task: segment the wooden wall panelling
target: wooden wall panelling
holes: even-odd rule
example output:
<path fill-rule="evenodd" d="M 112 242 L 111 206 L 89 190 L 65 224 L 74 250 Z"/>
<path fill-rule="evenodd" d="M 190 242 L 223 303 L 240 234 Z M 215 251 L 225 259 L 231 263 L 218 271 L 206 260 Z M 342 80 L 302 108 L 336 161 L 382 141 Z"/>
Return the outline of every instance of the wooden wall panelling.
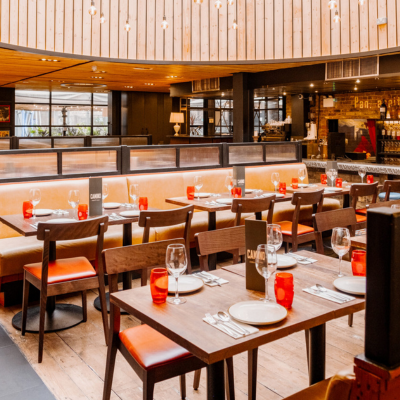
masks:
<path fill-rule="evenodd" d="M 384 24 L 386 25 L 382 25 L 378 26 L 378 41 L 379 49 L 383 49 L 387 48 L 388 44 L 388 24 Z M 388 17 L 387 13 L 386 0 L 378 0 L 378 18 L 387 17 Z"/>
<path fill-rule="evenodd" d="M 9 40 L 11 44 L 19 45 L 18 44 L 18 0 L 10 0 L 10 4 L 9 8 L 10 16 Z"/>
<path fill-rule="evenodd" d="M 283 18 L 284 13 L 283 10 L 283 0 L 275 0 L 274 9 L 274 58 L 280 58 L 278 59 L 284 58 L 283 44 L 284 42 L 284 32 L 283 27 L 284 29 Z"/>
<path fill-rule="evenodd" d="M 388 24 L 387 28 L 388 44 L 387 42 L 388 47 L 396 47 L 397 45 L 397 31 L 396 26 L 397 28 L 396 17 L 397 19 L 396 10 L 396 0 L 387 0 L 387 8 Z M 397 6 L 400 7 L 400 5 Z"/>
<path fill-rule="evenodd" d="M 55 51 L 59 52 L 63 52 L 64 50 L 64 0 L 56 0 L 55 17 Z M 89 30 L 89 34 L 91 33 Z"/>
<path fill-rule="evenodd" d="M 110 0 L 109 19 L 109 57 L 114 58 L 118 58 L 119 31 L 119 24 L 118 20 L 119 16 L 119 7 L 115 5 L 114 0 Z"/>
<path fill-rule="evenodd" d="M 144 103 L 144 94 L 141 92 L 128 92 L 128 134 L 133 135 L 138 135 L 143 134 L 142 129 L 144 125 L 144 116 L 145 112 Z"/>
<path fill-rule="evenodd" d="M 237 0 L 237 18 L 236 18 L 238 26 L 237 33 L 237 60 L 246 60 L 246 0 Z M 211 43 L 212 45 L 212 40 Z"/>
<path fill-rule="evenodd" d="M 326 6 L 324 1 L 321 4 L 321 56 L 330 55 L 331 51 L 331 10 Z"/>
<path fill-rule="evenodd" d="M 146 37 L 146 58 L 149 60 L 155 60 L 155 12 L 156 14 L 155 7 L 155 0 L 147 0 L 147 14 Z"/>
<path fill-rule="evenodd" d="M 320 0 L 312 0 L 312 23 L 311 27 L 312 31 L 312 57 L 316 57 L 321 55 L 321 40 L 322 36 L 321 27 L 321 5 Z"/>
<path fill-rule="evenodd" d="M 312 57 L 312 0 L 303 0 L 302 26 L 303 37 L 302 40 L 302 46 L 303 50 L 302 55 L 304 57 Z"/>
<path fill-rule="evenodd" d="M 218 10 L 219 18 L 219 23 L 218 42 L 219 46 L 218 59 L 220 61 L 226 61 L 228 58 L 228 46 L 230 45 L 228 42 L 228 7 L 227 1 L 222 1 L 222 7 Z"/>
<path fill-rule="evenodd" d="M 174 55 L 174 61 L 180 61 L 182 58 L 182 0 L 174 0 L 174 45 L 173 49 Z"/>
<path fill-rule="evenodd" d="M 27 30 L 27 46 L 30 47 L 36 48 L 37 46 L 37 1 L 35 0 L 28 0 L 27 19 L 28 19 Z"/>
<path fill-rule="evenodd" d="M 283 13 L 284 17 L 284 27 L 283 32 L 284 30 L 283 38 L 284 54 L 284 58 L 293 58 L 293 0 L 284 0 L 284 9 Z"/>
<path fill-rule="evenodd" d="M 255 60 L 255 44 L 256 40 L 255 35 L 255 27 L 256 23 L 255 18 L 255 0 L 247 0 L 246 11 L 246 24 L 247 22 L 246 39 L 247 43 L 246 46 L 247 50 L 246 57 L 247 60 Z"/>
<path fill-rule="evenodd" d="M 256 9 L 255 13 L 256 25 L 256 33 L 255 38 L 256 42 L 255 57 L 257 60 L 261 60 L 265 59 L 265 26 L 266 22 L 265 13 L 265 0 L 256 0 Z M 229 21 L 228 26 L 229 28 Z"/>
<path fill-rule="evenodd" d="M 369 49 L 369 16 L 368 18 L 369 10 L 369 3 L 367 0 L 362 7 L 360 9 L 360 51 L 368 51 Z"/>
<path fill-rule="evenodd" d="M 228 7 L 228 60 L 236 60 L 237 58 L 237 30 L 233 29 L 233 25 L 234 21 L 236 21 L 237 9 L 237 4 L 235 1 L 234 5 Z"/>
<path fill-rule="evenodd" d="M 335 14 L 332 11 L 331 16 L 331 53 L 334 54 L 340 54 L 340 39 L 341 25 L 341 21 L 337 23 L 336 24 L 333 20 Z M 339 16 L 341 13 L 341 8 L 339 5 Z"/>
<path fill-rule="evenodd" d="M 173 60 L 173 49 L 174 51 L 173 44 L 174 46 L 173 37 L 174 29 L 173 6 L 173 0 L 165 0 L 165 14 L 169 23 L 169 28 L 165 31 L 164 36 L 164 59 L 169 61 Z"/>
<path fill-rule="evenodd" d="M 90 55 L 91 53 L 91 32 L 92 18 L 90 14 L 86 11 L 90 8 L 91 2 L 90 0 L 83 0 L 82 9 L 83 14 L 82 25 L 83 23 L 82 30 L 82 34 L 83 38 L 82 43 L 82 54 L 86 55 Z M 117 28 L 116 30 L 116 34 L 118 35 Z"/>
<path fill-rule="evenodd" d="M 129 8 L 129 19 L 131 27 L 131 30 L 127 36 L 128 46 L 128 59 L 137 59 L 137 22 L 138 18 L 137 9 L 137 0 L 128 0 Z"/>
<path fill-rule="evenodd" d="M 369 44 L 370 48 L 369 49 L 370 51 L 377 50 L 378 48 L 378 33 L 377 22 L 376 22 L 378 14 L 377 11 L 377 0 L 369 0 Z"/>
<path fill-rule="evenodd" d="M 302 18 L 304 10 L 302 10 L 303 7 L 302 0 L 293 0 L 293 58 L 301 58 L 303 55 L 303 29 Z"/>
<path fill-rule="evenodd" d="M 55 14 L 55 0 L 46 0 L 46 50 L 50 51 L 54 51 L 54 36 Z"/>
<path fill-rule="evenodd" d="M 118 57 L 122 59 L 127 59 L 127 49 L 128 37 L 133 28 L 128 32 L 125 29 L 125 25 L 128 18 L 128 0 L 119 0 L 118 21 L 118 29 L 119 33 L 118 40 Z M 130 25 L 130 20 L 129 23 Z"/>
<path fill-rule="evenodd" d="M 210 31 L 209 16 L 210 0 L 204 0 L 200 6 L 198 5 L 200 9 L 201 31 L 200 35 L 201 37 L 201 61 L 209 61 L 210 57 Z M 236 50 L 235 52 L 235 60 L 236 58 Z M 236 49 L 236 43 L 235 46 Z M 235 5 L 236 7 L 236 2 Z"/>
<path fill-rule="evenodd" d="M 210 61 L 218 61 L 219 57 L 219 31 L 218 22 L 219 14 L 218 10 L 214 7 L 213 0 L 210 0 L 210 6 L 209 10 L 210 16 Z"/>
<path fill-rule="evenodd" d="M 3 42 L 8 43 L 9 41 L 9 31 L 10 17 L 9 19 L 10 11 L 10 7 L 9 0 L 1 0 L 0 4 L 1 8 L 0 13 L 0 40 Z"/>
<path fill-rule="evenodd" d="M 45 49 L 46 47 L 46 0 L 37 0 L 36 3 L 36 16 L 37 20 L 36 27 L 36 38 L 37 48 L 40 49 Z"/>
<path fill-rule="evenodd" d="M 200 11 L 201 7 L 191 2 L 192 24 L 191 34 L 192 40 L 192 61 L 200 61 L 201 57 L 201 48 L 200 50 L 201 42 L 200 17 Z"/>
<path fill-rule="evenodd" d="M 74 24 L 74 1 L 65 1 L 64 12 L 64 53 L 73 53 L 73 46 Z M 100 44 L 100 37 L 98 37 L 98 47 Z M 95 55 L 99 56 L 100 52 Z M 99 17 L 97 14 L 97 20 Z"/>
<path fill-rule="evenodd" d="M 341 43 L 340 44 L 340 54 L 348 54 L 350 51 L 350 6 L 349 1 L 351 2 L 351 0 L 345 0 L 341 0 L 340 5 L 341 15 L 340 30 L 339 34 Z"/>
<path fill-rule="evenodd" d="M 191 41 L 191 10 L 192 4 L 194 5 L 193 1 L 186 2 L 188 1 L 183 1 L 182 10 L 182 22 L 183 26 L 182 39 L 182 61 L 191 61 L 191 52 L 192 48 Z"/>
<path fill-rule="evenodd" d="M 27 0 L 14 0 L 18 7 L 18 17 L 17 21 L 18 27 L 18 45 L 23 46 L 27 46 L 27 34 L 28 18 L 27 7 L 28 9 L 28 4 Z"/>
<path fill-rule="evenodd" d="M 100 34 L 101 30 L 100 23 L 100 6 L 99 1 L 97 5 L 98 9 L 96 15 L 91 18 L 92 33 L 91 38 L 91 55 L 94 56 L 100 56 L 100 42 L 101 38 Z M 66 12 L 66 16 L 67 18 L 67 14 Z"/>
<path fill-rule="evenodd" d="M 101 0 L 101 12 L 103 12 L 105 17 L 105 22 L 102 24 L 100 24 L 100 57 L 110 57 L 110 0 Z M 132 56 L 131 58 L 136 58 Z M 81 0 L 78 1 L 81 2 Z M 136 40 L 135 43 L 136 45 Z"/>
<path fill-rule="evenodd" d="M 162 23 L 165 10 L 164 11 L 165 4 L 165 0 L 156 1 L 156 8 L 155 13 L 156 11 L 155 22 L 155 60 L 164 60 L 164 32 L 167 33 L 167 31 L 172 30 L 171 25 L 165 31 L 160 24 Z M 167 18 L 167 22 L 170 24 L 171 20 Z"/>
<path fill-rule="evenodd" d="M 158 105 L 157 101 L 158 93 L 144 93 L 144 127 L 147 128 L 149 134 L 153 135 L 157 137 L 157 122 L 158 118 L 157 109 L 157 105 Z"/>
<path fill-rule="evenodd" d="M 274 35 L 274 0 L 265 0 L 265 35 L 264 39 L 265 45 L 265 59 L 274 59 L 274 39 L 273 41 Z"/>
<path fill-rule="evenodd" d="M 73 50 L 73 54 L 82 54 L 82 40 L 83 16 L 82 12 L 83 0 L 74 0 L 74 21 Z M 102 56 L 108 57 L 109 53 L 102 53 Z M 106 23 L 110 21 L 108 16 L 108 20 Z"/>
<path fill-rule="evenodd" d="M 350 31 L 351 39 L 350 48 L 351 52 L 359 52 L 359 7 L 358 2 L 350 1 L 350 25 L 351 29 Z"/>
<path fill-rule="evenodd" d="M 397 42 L 399 46 L 400 44 L 400 4 L 397 4 Z"/>

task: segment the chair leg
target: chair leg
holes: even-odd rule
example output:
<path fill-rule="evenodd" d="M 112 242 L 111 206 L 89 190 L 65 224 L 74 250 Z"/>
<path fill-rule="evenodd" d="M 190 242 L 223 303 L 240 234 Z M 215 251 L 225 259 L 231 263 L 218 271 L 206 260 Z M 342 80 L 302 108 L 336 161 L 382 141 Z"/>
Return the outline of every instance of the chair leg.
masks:
<path fill-rule="evenodd" d="M 310 333 L 309 329 L 306 329 L 305 332 L 306 351 L 307 361 L 307 365 L 309 369 L 309 333 Z"/>
<path fill-rule="evenodd" d="M 86 290 L 85 290 L 81 292 L 82 298 L 82 306 L 83 318 L 83 322 L 87 322 L 87 294 Z"/>
<path fill-rule="evenodd" d="M 108 320 L 107 305 L 105 291 L 104 276 L 99 276 L 99 290 L 98 288 L 99 294 L 101 307 L 103 326 L 104 333 L 105 337 L 105 342 L 107 346 L 108 343 L 109 332 L 108 329 Z M 110 323 L 111 325 L 111 320 Z"/>
<path fill-rule="evenodd" d="M 153 379 L 146 374 L 145 377 L 145 379 L 143 381 L 143 400 L 153 400 L 154 390 L 154 386 L 155 384 L 154 379 Z"/>
<path fill-rule="evenodd" d="M 292 246 L 292 252 L 297 252 L 298 248 L 298 245 L 297 240 L 295 241 L 293 241 Z"/>
<path fill-rule="evenodd" d="M 349 314 L 351 315 L 348 315 L 348 324 L 351 328 L 353 325 L 353 314 Z"/>
<path fill-rule="evenodd" d="M 185 374 L 179 376 L 180 386 L 181 395 L 181 399 L 184 400 L 186 399 L 186 378 Z"/>
<path fill-rule="evenodd" d="M 39 333 L 39 346 L 38 363 L 42 363 L 43 354 L 44 338 L 45 318 L 47 302 L 47 293 L 43 293 L 43 289 L 41 292 L 40 301 L 40 312 Z"/>
<path fill-rule="evenodd" d="M 29 295 L 30 284 L 26 279 L 24 275 L 23 290 L 23 296 L 22 313 L 21 334 L 23 336 L 25 335 L 26 329 L 27 313 L 28 309 Z"/>
<path fill-rule="evenodd" d="M 234 378 L 234 376 L 233 358 L 229 358 L 225 360 L 225 379 L 226 395 L 226 399 L 229 400 L 235 400 Z"/>
<path fill-rule="evenodd" d="M 201 373 L 201 369 L 195 371 L 193 385 L 193 389 L 196 390 L 199 388 Z"/>
<path fill-rule="evenodd" d="M 289 243 L 288 242 L 284 242 L 284 245 L 285 253 L 288 253 L 289 251 Z"/>
<path fill-rule="evenodd" d="M 110 338 L 111 342 L 108 347 L 107 354 L 107 359 L 105 375 L 104 382 L 103 396 L 103 400 L 110 400 L 111 394 L 113 377 L 114 373 L 116 357 L 118 346 L 117 340 L 119 340 L 115 334 L 112 338 Z"/>
<path fill-rule="evenodd" d="M 256 349 L 250 350 L 248 352 L 248 399 L 251 400 L 256 400 L 257 375 L 258 352 L 258 348 L 254 348 Z"/>

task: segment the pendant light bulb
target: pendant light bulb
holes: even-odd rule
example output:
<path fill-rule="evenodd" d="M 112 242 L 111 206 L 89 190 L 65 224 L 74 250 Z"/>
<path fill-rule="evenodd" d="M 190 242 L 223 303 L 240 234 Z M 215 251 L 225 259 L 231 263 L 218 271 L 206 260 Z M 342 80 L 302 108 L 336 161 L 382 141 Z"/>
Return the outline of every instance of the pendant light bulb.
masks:
<path fill-rule="evenodd" d="M 333 20 L 335 23 L 339 23 L 340 21 L 340 17 L 338 11 L 338 10 L 335 11 L 335 15 L 333 19 Z"/>
<path fill-rule="evenodd" d="M 234 0 L 227 0 L 227 2 L 228 6 L 232 6 L 234 4 Z"/>
<path fill-rule="evenodd" d="M 337 8 L 337 4 L 336 0 L 330 0 L 328 4 L 329 9 L 332 10 L 336 8 Z"/>
<path fill-rule="evenodd" d="M 359 5 L 362 6 L 364 5 L 365 0 L 358 0 Z"/>
<path fill-rule="evenodd" d="M 129 32 L 131 29 L 131 27 L 129 23 L 129 20 L 126 20 L 126 23 L 124 27 L 125 31 Z"/>
<path fill-rule="evenodd" d="M 104 13 L 101 13 L 100 19 L 100 23 L 103 24 L 105 22 L 105 18 Z"/>
<path fill-rule="evenodd" d="M 92 16 L 96 15 L 97 11 L 96 7 L 95 6 L 95 1 L 93 0 L 91 1 L 91 5 L 88 12 L 90 12 L 88 13 Z"/>
<path fill-rule="evenodd" d="M 161 24 L 162 29 L 164 29 L 164 30 L 168 28 L 168 23 L 166 19 L 166 17 L 164 14 L 163 20 Z"/>
<path fill-rule="evenodd" d="M 203 0 L 194 0 L 194 3 L 197 4 L 202 4 L 203 2 Z"/>
<path fill-rule="evenodd" d="M 215 5 L 216 8 L 219 9 L 222 7 L 222 1 L 220 0 L 216 0 L 214 5 Z"/>
<path fill-rule="evenodd" d="M 237 30 L 238 28 L 238 23 L 237 25 L 236 20 L 235 18 L 232 25 L 232 29 Z"/>

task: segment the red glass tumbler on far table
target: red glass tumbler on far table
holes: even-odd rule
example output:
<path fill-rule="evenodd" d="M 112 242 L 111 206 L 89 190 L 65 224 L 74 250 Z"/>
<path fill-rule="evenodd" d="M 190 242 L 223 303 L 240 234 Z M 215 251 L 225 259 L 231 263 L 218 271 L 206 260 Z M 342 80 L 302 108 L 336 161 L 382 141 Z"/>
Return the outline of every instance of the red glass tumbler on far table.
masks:
<path fill-rule="evenodd" d="M 187 189 L 187 199 L 190 200 L 194 200 L 195 188 L 194 186 L 188 186 Z"/>
<path fill-rule="evenodd" d="M 327 184 L 327 174 L 321 174 L 321 184 Z"/>
<path fill-rule="evenodd" d="M 88 204 L 79 204 L 78 207 L 78 219 L 81 220 L 86 220 L 88 217 Z"/>
<path fill-rule="evenodd" d="M 354 276 L 366 276 L 366 251 L 364 250 L 355 250 L 352 252 L 351 261 L 352 271 Z"/>
<path fill-rule="evenodd" d="M 284 182 L 280 182 L 279 185 L 279 193 L 282 194 L 286 195 L 286 183 Z"/>
<path fill-rule="evenodd" d="M 139 209 L 140 211 L 145 210 L 149 209 L 148 208 L 148 198 L 146 197 L 139 197 Z"/>
<path fill-rule="evenodd" d="M 374 183 L 374 179 L 373 175 L 367 175 L 367 183 L 370 184 Z"/>
<path fill-rule="evenodd" d="M 342 188 L 342 178 L 336 178 L 335 185 L 337 188 Z"/>
<path fill-rule="evenodd" d="M 294 189 L 298 189 L 298 178 L 292 178 L 292 188 Z"/>
<path fill-rule="evenodd" d="M 156 268 L 151 271 L 150 278 L 150 287 L 152 298 L 154 303 L 158 304 L 165 303 L 167 298 L 168 292 L 168 272 L 166 268 Z"/>
<path fill-rule="evenodd" d="M 24 201 L 23 204 L 23 217 L 26 219 L 31 218 L 33 214 L 33 205 L 31 201 Z"/>
<path fill-rule="evenodd" d="M 294 295 L 294 291 L 293 274 L 285 272 L 281 272 L 276 274 L 274 289 L 275 289 L 275 295 L 277 303 L 281 305 L 287 309 L 290 309 L 292 306 Z"/>
<path fill-rule="evenodd" d="M 241 198 L 242 196 L 242 189 L 239 187 L 234 187 L 233 190 L 233 197 L 236 198 Z"/>

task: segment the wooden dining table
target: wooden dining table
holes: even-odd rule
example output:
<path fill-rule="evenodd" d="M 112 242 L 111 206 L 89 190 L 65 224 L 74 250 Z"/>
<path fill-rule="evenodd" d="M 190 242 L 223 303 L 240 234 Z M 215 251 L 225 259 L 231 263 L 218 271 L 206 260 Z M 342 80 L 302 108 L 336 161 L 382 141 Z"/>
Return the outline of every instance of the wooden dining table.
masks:
<path fill-rule="evenodd" d="M 226 279 L 229 283 L 214 287 L 205 286 L 199 291 L 186 295 L 187 303 L 178 306 L 167 303 L 157 305 L 152 302 L 149 286 L 142 287 L 116 293 L 110 296 L 111 302 L 166 336 L 188 350 L 207 364 L 207 399 L 225 399 L 224 379 L 224 359 L 248 351 L 253 363 L 257 363 L 258 347 L 303 330 L 308 331 L 309 342 L 308 343 L 309 377 L 310 385 L 325 379 L 325 340 L 326 322 L 365 309 L 365 300 L 363 296 L 358 296 L 350 302 L 339 304 L 302 291 L 303 289 L 319 283 L 329 289 L 337 290 L 332 285 L 338 274 L 338 261 L 329 257 L 301 250 L 298 255 L 317 259 L 316 263 L 305 265 L 300 264 L 284 271 L 293 273 L 295 294 L 292 307 L 288 312 L 287 318 L 276 324 L 265 326 L 258 326 L 260 332 L 237 339 L 232 338 L 203 321 L 205 313 L 215 314 L 219 311 L 228 311 L 231 306 L 239 301 L 257 300 L 264 297 L 263 293 L 245 289 L 245 264 L 239 264 L 214 271 L 214 275 Z M 255 399 L 256 374 L 253 374 L 253 379 L 249 384 L 249 399 Z M 342 261 L 343 274 L 351 275 L 351 263 Z M 273 293 L 273 279 L 269 279 L 269 294 Z"/>
<path fill-rule="evenodd" d="M 351 237 L 351 246 L 357 248 L 365 250 L 367 249 L 367 235 L 361 235 L 357 236 Z"/>

